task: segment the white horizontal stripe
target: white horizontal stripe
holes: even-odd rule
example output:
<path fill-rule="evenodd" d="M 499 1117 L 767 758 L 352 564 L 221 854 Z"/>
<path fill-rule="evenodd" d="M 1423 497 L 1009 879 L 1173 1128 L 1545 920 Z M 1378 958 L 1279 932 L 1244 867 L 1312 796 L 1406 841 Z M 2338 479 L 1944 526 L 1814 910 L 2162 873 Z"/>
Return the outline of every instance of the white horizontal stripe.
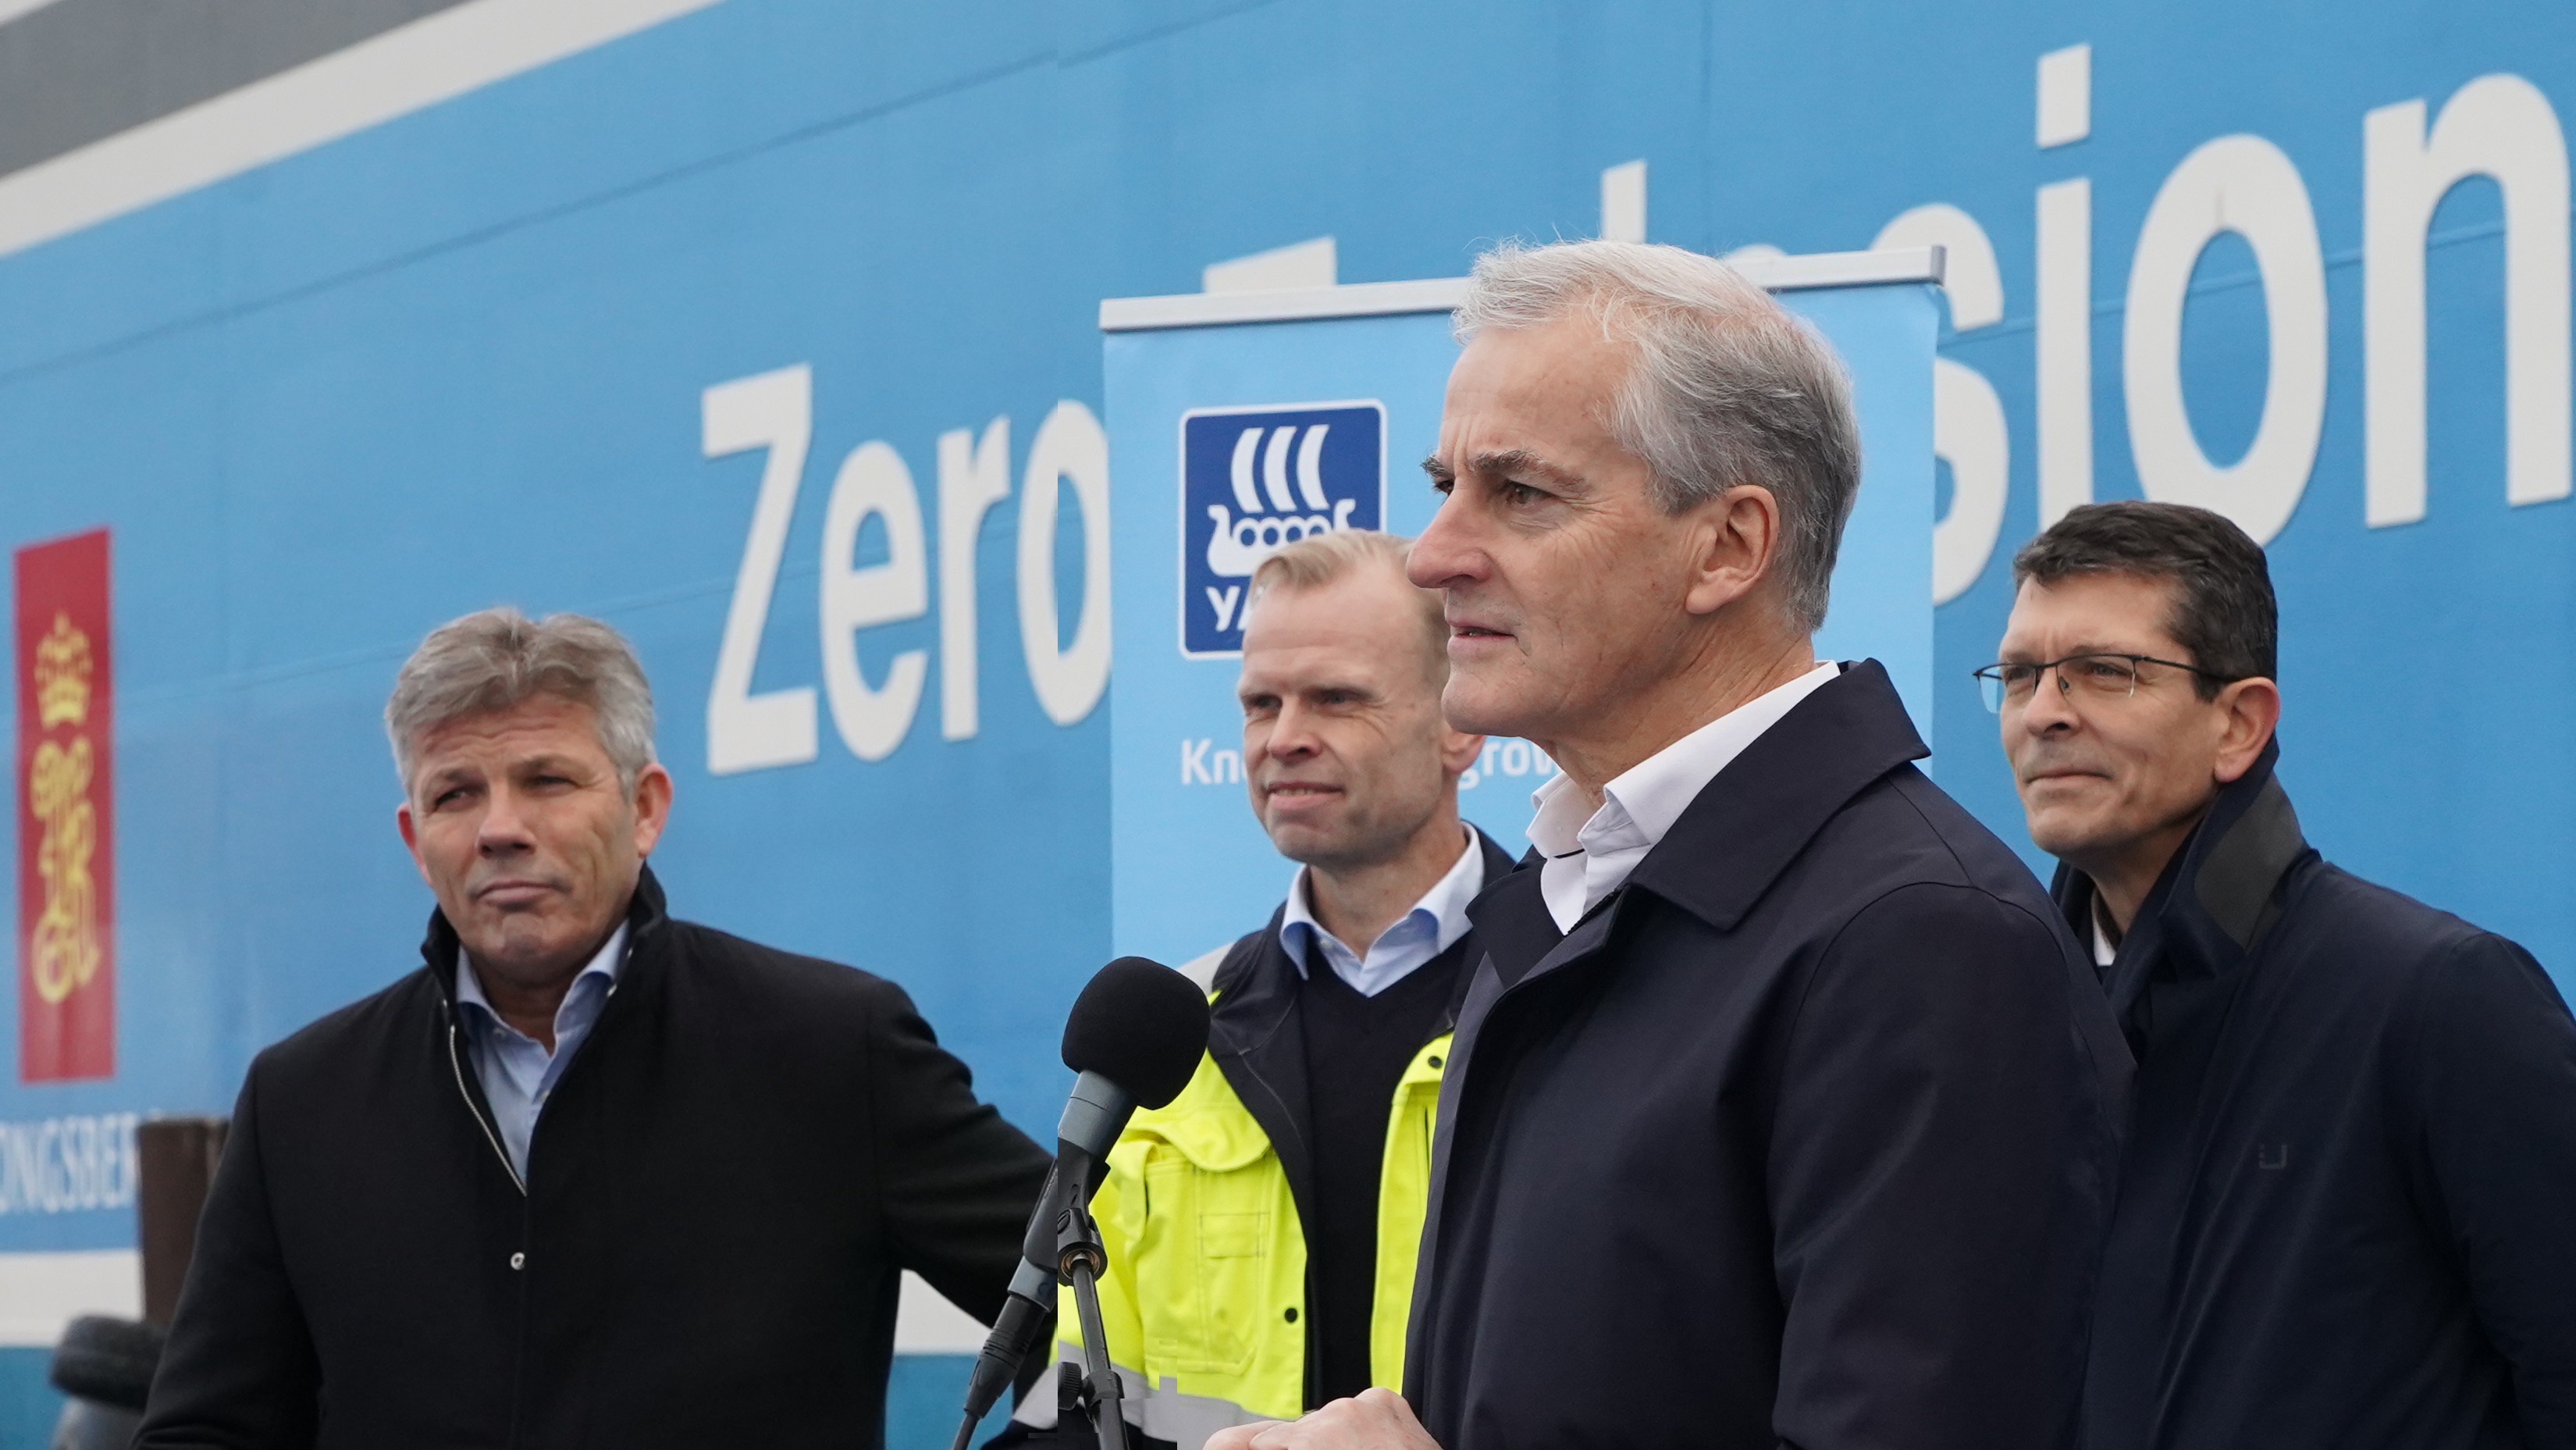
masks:
<path fill-rule="evenodd" d="M 12 253 L 306 150 L 715 3 L 720 0 L 469 0 L 345 48 L 0 178 L 0 255 Z"/>
<path fill-rule="evenodd" d="M 1099 327 L 1112 332 L 1251 323 L 1452 311 L 1465 296 L 1467 278 L 1443 278 L 1250 293 L 1194 293 L 1106 299 L 1100 304 Z M 1773 291 L 1910 282 L 1940 283 L 1946 261 L 1941 246 L 1877 251 L 1812 254 L 1748 260 L 1736 265 L 1747 278 Z"/>
<path fill-rule="evenodd" d="M 911 1270 L 902 1273 L 894 1346 L 897 1353 L 926 1354 L 975 1354 L 983 1347 L 988 1329 L 952 1303 Z"/>
<path fill-rule="evenodd" d="M 1945 249 L 1937 245 L 1914 248 L 1794 255 L 1749 260 L 1737 264 L 1739 271 L 1749 279 L 1775 292 L 1816 288 L 1915 282 L 1938 284 L 1945 278 Z"/>
<path fill-rule="evenodd" d="M 52 1347 L 69 1319 L 85 1314 L 102 1314 L 133 1318 L 141 1314 L 141 1273 L 139 1252 L 129 1249 L 113 1250 L 0 1254 L 0 1347 Z"/>
<path fill-rule="evenodd" d="M 1466 291 L 1464 277 L 1413 281 L 1369 283 L 1260 292 L 1175 294 L 1163 296 L 1105 299 L 1100 306 L 1100 328 L 1108 332 L 1241 323 L 1452 311 Z"/>

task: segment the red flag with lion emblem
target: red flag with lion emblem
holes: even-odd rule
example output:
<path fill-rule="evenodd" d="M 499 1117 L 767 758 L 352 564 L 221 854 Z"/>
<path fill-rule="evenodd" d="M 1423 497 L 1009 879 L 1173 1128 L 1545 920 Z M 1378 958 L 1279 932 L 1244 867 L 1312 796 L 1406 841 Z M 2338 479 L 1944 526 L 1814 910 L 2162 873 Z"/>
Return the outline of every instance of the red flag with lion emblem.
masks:
<path fill-rule="evenodd" d="M 98 530 L 20 549 L 15 568 L 18 711 L 17 785 L 19 828 L 20 1077 L 29 1082 L 113 1076 L 115 1066 L 113 748 L 109 596 L 109 534 Z"/>

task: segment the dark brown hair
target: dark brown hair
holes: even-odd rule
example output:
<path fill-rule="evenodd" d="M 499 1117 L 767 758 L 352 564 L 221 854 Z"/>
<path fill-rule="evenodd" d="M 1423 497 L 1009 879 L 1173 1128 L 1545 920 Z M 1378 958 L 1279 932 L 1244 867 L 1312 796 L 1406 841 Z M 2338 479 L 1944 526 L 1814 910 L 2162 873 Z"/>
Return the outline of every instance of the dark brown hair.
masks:
<path fill-rule="evenodd" d="M 2277 675 L 2277 607 L 2263 550 L 2233 522 L 2214 511 L 2187 505 L 2138 501 L 2118 501 L 2078 506 L 2023 547 L 2013 561 L 2015 585 L 2035 581 L 2046 587 L 2068 577 L 2101 573 L 2124 573 L 2173 583 L 2174 605 L 2167 632 L 2192 656 L 2187 662 L 2208 673 L 2193 677 L 2201 698 L 2211 698 L 2223 682 Z"/>

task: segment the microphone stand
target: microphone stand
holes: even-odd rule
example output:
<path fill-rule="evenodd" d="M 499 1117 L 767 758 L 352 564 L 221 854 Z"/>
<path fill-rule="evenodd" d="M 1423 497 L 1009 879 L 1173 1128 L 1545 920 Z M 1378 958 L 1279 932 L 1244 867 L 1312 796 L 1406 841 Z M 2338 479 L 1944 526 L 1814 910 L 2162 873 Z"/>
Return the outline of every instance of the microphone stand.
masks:
<path fill-rule="evenodd" d="M 1120 1378 L 1109 1356 L 1097 1291 L 1097 1277 L 1106 1267 L 1105 1249 L 1086 1206 L 1077 1193 L 1059 1219 L 1058 1269 L 1072 1289 L 1081 1328 L 1087 1374 L 1080 1398 L 1087 1403 L 1101 1450 L 1126 1450 Z"/>

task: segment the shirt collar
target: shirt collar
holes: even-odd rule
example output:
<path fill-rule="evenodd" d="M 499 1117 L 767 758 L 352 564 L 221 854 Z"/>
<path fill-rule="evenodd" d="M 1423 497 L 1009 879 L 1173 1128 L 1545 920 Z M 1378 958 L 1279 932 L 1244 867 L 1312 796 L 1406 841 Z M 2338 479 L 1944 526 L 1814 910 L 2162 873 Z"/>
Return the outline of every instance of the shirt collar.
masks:
<path fill-rule="evenodd" d="M 1588 853 L 1652 847 L 1661 840 L 1701 791 L 1748 746 L 1820 686 L 1841 673 L 1837 662 L 1820 661 L 1809 671 L 1745 703 L 1671 743 L 1604 785 L 1602 806 L 1586 814 L 1583 795 L 1563 773 L 1552 776 L 1532 794 L 1536 814 L 1527 834 L 1544 856 L 1560 857 L 1579 849 Z"/>
<path fill-rule="evenodd" d="M 1421 917 L 1435 925 L 1433 957 L 1453 946 L 1470 929 L 1465 907 L 1483 890 L 1485 870 L 1481 842 L 1474 826 L 1465 826 L 1465 846 L 1456 864 L 1387 931 Z M 1313 937 L 1327 934 L 1309 907 L 1309 869 L 1301 865 L 1292 880 L 1281 923 L 1281 938 L 1291 960 L 1302 976 L 1306 971 L 1308 950 Z M 1374 943 L 1350 945 L 1356 955 L 1365 956 Z"/>
<path fill-rule="evenodd" d="M 585 967 L 578 973 L 558 1010 L 558 1024 L 585 980 L 600 978 L 600 991 L 613 987 L 623 964 L 625 946 L 629 933 L 627 922 L 622 921 Z M 456 999 L 460 1007 L 469 1005 L 478 1009 L 493 1022 L 508 1026 L 506 1022 L 490 1004 L 462 944 L 457 950 Z"/>

